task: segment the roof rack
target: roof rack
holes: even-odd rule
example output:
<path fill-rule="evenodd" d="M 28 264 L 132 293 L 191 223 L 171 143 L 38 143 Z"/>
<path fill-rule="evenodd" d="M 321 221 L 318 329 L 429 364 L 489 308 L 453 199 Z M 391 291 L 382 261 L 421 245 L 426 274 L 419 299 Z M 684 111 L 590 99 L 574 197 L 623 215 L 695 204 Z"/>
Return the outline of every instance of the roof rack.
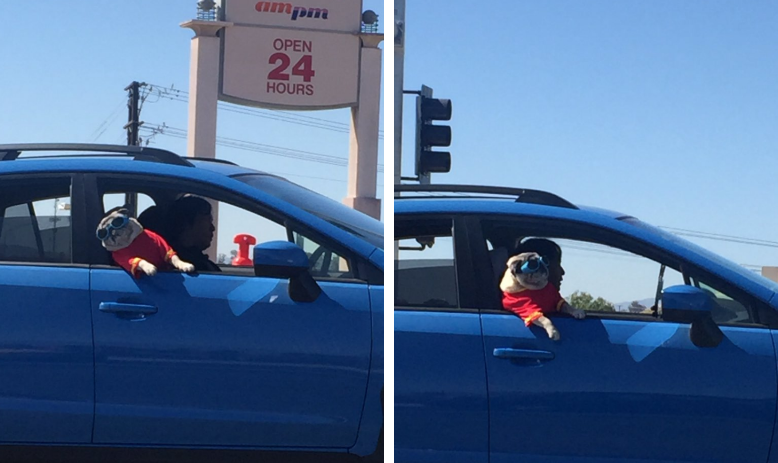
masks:
<path fill-rule="evenodd" d="M 228 160 L 222 159 L 213 158 L 201 157 L 187 157 L 187 160 L 193 160 L 209 162 L 213 162 L 232 165 L 238 166 L 236 165 L 239 165 L 234 162 Z"/>
<path fill-rule="evenodd" d="M 442 199 L 463 199 L 486 198 L 489 196 L 466 196 L 461 194 L 468 193 L 516 197 L 515 202 L 554 206 L 575 209 L 579 208 L 566 200 L 554 194 L 539 190 L 518 188 L 472 185 L 438 184 L 425 185 L 409 184 L 407 185 L 394 185 L 394 191 L 400 193 L 406 192 L 425 193 L 456 193 L 456 195 L 438 196 L 399 196 L 394 199 L 414 199 L 429 198 Z"/>
<path fill-rule="evenodd" d="M 194 165 L 182 157 L 172 152 L 156 148 L 122 145 L 92 144 L 68 143 L 43 143 L 41 144 L 6 144 L 0 145 L 0 161 L 9 161 L 16 160 L 22 152 L 39 151 L 59 152 L 66 151 L 80 151 L 94 153 L 102 153 L 123 154 L 128 156 L 132 156 L 134 160 L 149 161 L 182 166 L 193 167 Z"/>

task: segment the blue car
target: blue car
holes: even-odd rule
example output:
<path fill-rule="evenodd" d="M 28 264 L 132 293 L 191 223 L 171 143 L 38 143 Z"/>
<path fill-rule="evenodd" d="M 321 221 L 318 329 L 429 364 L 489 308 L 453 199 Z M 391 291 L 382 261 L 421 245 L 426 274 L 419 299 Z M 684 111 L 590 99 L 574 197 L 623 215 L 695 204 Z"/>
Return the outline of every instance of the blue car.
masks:
<path fill-rule="evenodd" d="M 98 452 L 110 460 L 153 448 L 157 457 L 169 451 L 187 461 L 200 451 L 226 462 L 247 451 L 251 458 L 267 457 L 276 462 L 308 457 L 310 461 L 382 459 L 383 329 L 383 227 L 382 223 L 284 179 L 223 161 L 181 157 L 160 149 L 108 145 L 48 144 L 40 145 L 0 145 L 0 460 L 39 451 L 52 456 Z M 233 234 L 249 234 L 257 238 L 249 264 L 236 265 L 225 255 L 214 256 L 219 270 L 189 274 L 169 270 L 136 278 L 116 264 L 95 234 L 101 219 L 113 206 L 126 204 L 150 230 L 158 226 L 142 214 L 153 208 L 163 211 L 184 194 L 209 198 L 220 221 L 216 232 L 229 241 Z"/>
<path fill-rule="evenodd" d="M 778 284 L 661 229 L 624 214 L 575 205 L 556 195 L 537 190 L 455 185 L 403 186 L 395 203 L 395 457 L 397 462 L 537 463 L 608 462 L 778 462 L 778 438 L 776 432 Z M 561 295 L 587 312 L 583 320 L 561 313 L 547 315 L 559 332 L 560 340 L 552 340 L 547 332 L 504 309 L 499 284 L 508 260 L 532 238 L 550 239 L 562 249 Z"/>

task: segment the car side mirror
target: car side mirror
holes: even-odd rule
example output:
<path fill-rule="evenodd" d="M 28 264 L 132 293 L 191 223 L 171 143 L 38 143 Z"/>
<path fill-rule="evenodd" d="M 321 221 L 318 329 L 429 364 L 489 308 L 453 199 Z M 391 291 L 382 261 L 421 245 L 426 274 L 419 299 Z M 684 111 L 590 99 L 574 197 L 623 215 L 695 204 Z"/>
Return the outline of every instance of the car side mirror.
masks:
<path fill-rule="evenodd" d="M 715 303 L 711 295 L 706 291 L 696 287 L 685 285 L 678 285 L 665 288 L 662 295 L 662 318 L 666 321 L 681 323 L 690 323 L 690 339 L 695 346 L 702 347 L 714 347 L 719 345 L 723 338 L 723 333 L 712 319 L 712 311 Z"/>
<path fill-rule="evenodd" d="M 289 297 L 296 302 L 314 302 L 321 293 L 321 289 L 309 272 L 309 258 L 297 244 L 285 241 L 272 241 L 256 245 L 253 250 L 253 258 L 255 275 L 261 277 L 289 279 Z"/>

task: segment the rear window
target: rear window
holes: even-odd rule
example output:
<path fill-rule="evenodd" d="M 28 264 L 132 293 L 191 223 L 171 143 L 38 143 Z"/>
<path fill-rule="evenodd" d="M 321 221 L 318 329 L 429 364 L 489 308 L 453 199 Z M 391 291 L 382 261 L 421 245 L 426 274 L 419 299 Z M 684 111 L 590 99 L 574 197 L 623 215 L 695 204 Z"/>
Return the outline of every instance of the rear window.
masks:
<path fill-rule="evenodd" d="M 0 261 L 39 263 L 70 263 L 72 259 L 72 243 L 70 205 L 70 178 L 44 180 L 9 181 L 0 186 Z"/>

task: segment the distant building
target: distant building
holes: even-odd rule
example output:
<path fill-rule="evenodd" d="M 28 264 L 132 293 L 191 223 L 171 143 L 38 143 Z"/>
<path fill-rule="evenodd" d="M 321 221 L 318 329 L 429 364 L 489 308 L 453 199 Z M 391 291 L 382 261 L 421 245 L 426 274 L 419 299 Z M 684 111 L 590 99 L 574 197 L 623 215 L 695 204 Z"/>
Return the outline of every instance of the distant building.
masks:
<path fill-rule="evenodd" d="M 773 281 L 778 282 L 778 267 L 767 266 L 763 267 L 762 266 L 761 275 Z"/>
<path fill-rule="evenodd" d="M 641 313 L 643 312 L 648 308 L 637 301 L 633 301 L 629 306 L 627 309 L 630 313 Z"/>

